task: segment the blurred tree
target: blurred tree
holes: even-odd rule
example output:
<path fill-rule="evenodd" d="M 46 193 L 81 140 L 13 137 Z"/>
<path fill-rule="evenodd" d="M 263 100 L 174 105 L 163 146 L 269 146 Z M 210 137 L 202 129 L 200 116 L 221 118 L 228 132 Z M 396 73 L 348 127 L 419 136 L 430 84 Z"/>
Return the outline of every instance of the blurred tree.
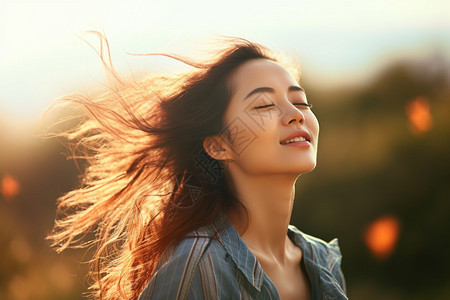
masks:
<path fill-rule="evenodd" d="M 351 298 L 360 299 L 442 299 L 443 294 L 449 295 L 450 276 L 447 271 L 450 266 L 450 262 L 446 257 L 446 250 L 450 245 L 450 240 L 447 231 L 450 226 L 450 76 L 450 65 L 442 56 L 435 56 L 420 62 L 400 62 L 390 66 L 365 86 L 356 88 L 324 93 L 312 86 L 308 88 L 308 97 L 315 107 L 321 126 L 319 164 L 316 171 L 299 180 L 297 198 L 293 220 L 304 231 L 329 239 L 338 236 L 344 256 L 343 265 Z M 371 253 L 364 241 L 367 228 L 376 220 L 388 214 L 399 224 L 398 239 L 392 253 L 381 260 Z M 412 130 L 408 113 L 411 103 L 423 110 L 415 118 L 430 124 L 419 134 Z"/>

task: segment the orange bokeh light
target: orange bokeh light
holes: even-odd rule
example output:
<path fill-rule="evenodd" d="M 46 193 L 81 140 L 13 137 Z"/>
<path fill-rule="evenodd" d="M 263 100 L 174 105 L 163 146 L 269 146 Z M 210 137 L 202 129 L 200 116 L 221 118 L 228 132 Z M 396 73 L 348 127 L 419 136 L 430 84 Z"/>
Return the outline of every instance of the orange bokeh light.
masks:
<path fill-rule="evenodd" d="M 386 216 L 378 219 L 374 221 L 370 224 L 365 232 L 365 242 L 369 249 L 376 258 L 380 259 L 384 259 L 391 255 L 395 247 L 396 243 L 398 239 L 399 231 L 399 223 L 398 219 L 392 216 Z"/>
<path fill-rule="evenodd" d="M 419 97 L 409 102 L 406 106 L 406 113 L 409 120 L 411 131 L 415 134 L 421 134 L 430 130 L 432 123 L 432 117 L 430 111 L 430 105 L 428 99 L 424 97 Z"/>
<path fill-rule="evenodd" d="M 2 194 L 5 199 L 11 199 L 20 193 L 20 185 L 19 183 L 13 176 L 9 175 L 4 175 L 1 182 L 1 190 Z"/>

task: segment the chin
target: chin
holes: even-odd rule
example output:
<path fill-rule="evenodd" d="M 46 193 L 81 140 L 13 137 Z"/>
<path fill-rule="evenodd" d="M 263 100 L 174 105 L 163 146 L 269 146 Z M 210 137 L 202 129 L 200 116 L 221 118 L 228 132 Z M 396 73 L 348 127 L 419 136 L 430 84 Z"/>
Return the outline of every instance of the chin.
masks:
<path fill-rule="evenodd" d="M 316 166 L 316 162 L 315 161 L 308 164 L 303 163 L 298 169 L 297 167 L 296 173 L 299 174 L 303 174 L 308 173 L 314 170 Z"/>

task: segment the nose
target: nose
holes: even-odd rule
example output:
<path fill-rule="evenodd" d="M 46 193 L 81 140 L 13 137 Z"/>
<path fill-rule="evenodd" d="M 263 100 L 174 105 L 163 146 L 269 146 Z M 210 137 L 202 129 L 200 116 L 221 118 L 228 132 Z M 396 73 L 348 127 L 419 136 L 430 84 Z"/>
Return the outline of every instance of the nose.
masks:
<path fill-rule="evenodd" d="M 288 104 L 290 105 L 287 105 L 285 109 L 286 109 L 283 119 L 283 124 L 286 125 L 295 125 L 299 124 L 301 125 L 305 122 L 305 118 L 303 112 L 295 106 L 292 104 Z"/>

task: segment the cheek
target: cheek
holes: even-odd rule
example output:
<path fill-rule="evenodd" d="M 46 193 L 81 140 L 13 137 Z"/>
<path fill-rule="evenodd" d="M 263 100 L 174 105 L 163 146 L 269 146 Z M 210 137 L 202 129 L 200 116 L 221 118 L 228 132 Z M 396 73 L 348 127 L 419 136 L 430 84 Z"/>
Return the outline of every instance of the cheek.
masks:
<path fill-rule="evenodd" d="M 222 140 L 230 147 L 232 151 L 235 155 L 239 156 L 252 144 L 257 140 L 258 136 L 248 117 L 241 111 L 241 113 L 233 113 L 236 111 L 228 111 L 225 118 L 226 126 L 220 135 Z"/>
<path fill-rule="evenodd" d="M 320 129 L 319 122 L 316 116 L 311 112 L 311 114 L 308 119 L 307 117 L 308 126 L 313 134 L 314 134 L 317 139 L 319 132 Z"/>
<path fill-rule="evenodd" d="M 263 134 L 268 131 L 272 130 L 274 124 L 279 122 L 282 113 L 278 106 L 268 110 L 263 111 L 257 110 L 246 110 L 246 116 L 250 123 L 252 127 L 254 127 L 256 132 Z"/>
<path fill-rule="evenodd" d="M 249 109 L 243 106 L 235 105 L 237 103 L 231 103 L 225 114 L 225 121 L 226 127 L 222 132 L 221 137 L 231 149 L 234 155 L 242 159 L 242 155 L 249 159 L 259 153 L 254 152 L 263 149 L 268 150 L 269 142 L 271 145 L 276 138 L 277 127 L 275 123 L 278 122 L 280 112 L 277 110 L 271 110 L 262 112 Z"/>

